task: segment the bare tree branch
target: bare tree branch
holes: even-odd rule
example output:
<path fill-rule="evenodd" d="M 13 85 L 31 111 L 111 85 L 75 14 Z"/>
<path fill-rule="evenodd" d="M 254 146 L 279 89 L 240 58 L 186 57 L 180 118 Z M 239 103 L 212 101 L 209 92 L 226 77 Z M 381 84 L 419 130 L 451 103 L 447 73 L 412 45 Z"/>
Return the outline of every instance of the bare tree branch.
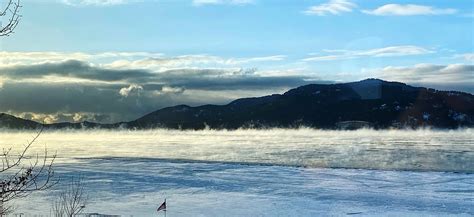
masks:
<path fill-rule="evenodd" d="M 85 207 L 88 201 L 88 197 L 85 192 L 85 188 L 84 183 L 81 178 L 75 179 L 73 178 L 67 187 L 62 190 L 58 195 L 57 199 L 53 202 L 52 207 L 53 217 L 72 217 L 77 215 L 81 213 L 81 212 Z"/>
<path fill-rule="evenodd" d="M 0 26 L 0 37 L 3 36 L 8 36 L 14 32 L 14 30 L 17 26 L 22 16 L 19 13 L 21 7 L 20 0 L 6 0 L 8 1 L 5 8 L 2 10 L 0 10 L 1 25 Z M 3 21 L 4 20 L 7 22 L 3 23 Z"/>
<path fill-rule="evenodd" d="M 23 149 L 18 155 L 12 155 L 12 148 L 5 149 L 0 156 L 2 163 L 2 167 L 0 171 L 0 216 L 5 214 L 11 207 L 7 207 L 7 203 L 15 199 L 22 198 L 27 196 L 34 192 L 48 189 L 57 183 L 57 180 L 53 180 L 54 174 L 52 166 L 56 157 L 56 155 L 49 156 L 46 149 L 43 156 L 37 154 L 33 157 L 28 157 L 25 155 L 42 132 L 42 128 L 36 135 Z"/>

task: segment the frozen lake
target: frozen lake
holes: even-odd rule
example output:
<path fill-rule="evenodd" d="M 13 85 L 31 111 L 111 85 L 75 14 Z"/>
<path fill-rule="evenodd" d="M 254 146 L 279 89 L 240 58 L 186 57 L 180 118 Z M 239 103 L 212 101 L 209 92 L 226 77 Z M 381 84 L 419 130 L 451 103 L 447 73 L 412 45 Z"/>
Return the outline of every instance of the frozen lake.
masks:
<path fill-rule="evenodd" d="M 155 130 L 147 131 L 52 131 L 43 133 L 30 153 L 41 152 L 46 144 L 49 151 L 57 151 L 56 171 L 62 178 L 79 175 L 85 178 L 91 200 L 85 212 L 96 212 L 126 216 L 157 216 L 155 210 L 165 197 L 168 202 L 168 216 L 378 216 L 382 215 L 395 216 L 474 216 L 474 130 L 442 131 L 425 130 L 411 131 L 375 131 L 369 130 L 347 131 L 323 131 L 308 129 L 291 130 L 273 129 L 272 130 L 194 131 Z M 38 194 L 17 202 L 18 212 L 48 215 L 54 191 Z M 35 132 L 2 131 L 0 135 L 0 148 L 23 144 L 33 136 Z"/>

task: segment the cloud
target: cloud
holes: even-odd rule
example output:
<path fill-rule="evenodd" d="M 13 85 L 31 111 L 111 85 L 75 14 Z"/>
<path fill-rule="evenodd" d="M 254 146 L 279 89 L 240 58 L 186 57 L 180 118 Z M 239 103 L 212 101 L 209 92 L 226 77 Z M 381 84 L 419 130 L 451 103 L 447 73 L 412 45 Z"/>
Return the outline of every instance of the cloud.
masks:
<path fill-rule="evenodd" d="M 319 5 L 309 7 L 308 9 L 303 12 L 308 15 L 312 15 L 323 16 L 331 14 L 333 15 L 337 15 L 341 13 L 347 12 L 351 12 L 353 9 L 357 7 L 358 6 L 354 3 L 348 0 L 330 0 L 329 2 Z"/>
<path fill-rule="evenodd" d="M 255 68 L 243 69 L 237 67 L 215 68 L 184 67 L 158 71 L 142 67 L 136 68 L 112 68 L 106 64 L 95 64 L 79 60 L 68 60 L 56 62 L 46 62 L 30 64 L 18 64 L 6 66 L 0 66 L 0 75 L 2 87 L 0 91 L 0 111 L 18 115 L 22 114 L 36 120 L 44 122 L 75 121 L 82 120 L 108 122 L 131 120 L 152 111 L 165 107 L 180 104 L 198 105 L 211 103 L 220 104 L 229 102 L 234 99 L 242 97 L 258 96 L 285 91 L 290 88 L 314 82 L 318 78 L 293 75 L 262 75 Z M 237 58 L 239 62 L 275 61 L 282 57 Z M 162 59 L 157 62 L 170 61 L 176 61 Z"/>
<path fill-rule="evenodd" d="M 435 84 L 468 84 L 472 86 L 474 82 L 474 65 L 456 64 L 443 65 L 427 64 L 418 64 L 416 65 L 407 67 L 393 66 L 389 66 L 379 69 L 364 70 L 364 73 L 376 77 L 385 79 L 405 82 L 409 82 Z"/>
<path fill-rule="evenodd" d="M 67 114 L 91 114 L 80 120 L 108 122 L 114 122 L 132 120 L 155 110 L 170 106 L 182 104 L 192 105 L 213 104 L 225 104 L 237 98 L 259 96 L 276 93 L 280 93 L 292 87 L 310 83 L 301 79 L 274 78 L 257 78 L 256 82 L 251 79 L 225 79 L 219 78 L 203 80 L 196 78 L 182 80 L 176 83 L 181 85 L 146 83 L 135 86 L 128 84 L 111 85 L 107 84 L 85 84 L 43 83 L 23 81 L 8 81 L 0 91 L 0 112 L 15 114 L 27 113 L 36 114 L 43 114 L 43 118 L 36 118 L 36 120 L 42 119 L 44 122 L 74 120 L 70 116 L 59 118 L 54 118 L 48 115 Z M 96 117 L 102 117 L 100 121 Z M 49 118 L 46 121 L 46 114 Z M 206 85 L 209 81 L 211 85 Z"/>
<path fill-rule="evenodd" d="M 208 5 L 220 5 L 224 4 L 233 5 L 243 5 L 254 4 L 255 2 L 255 0 L 193 0 L 193 5 L 199 6 Z"/>
<path fill-rule="evenodd" d="M 232 66 L 234 67 L 249 64 L 263 63 L 285 61 L 286 55 L 255 56 L 257 57 L 239 57 L 241 58 L 231 57 L 228 58 L 204 54 L 193 55 L 167 56 L 161 53 L 139 52 L 116 52 L 86 53 L 76 52 L 72 53 L 62 52 L 12 52 L 0 51 L 0 67 L 50 63 L 52 64 L 64 62 L 69 60 L 76 61 L 87 62 L 91 64 L 100 65 L 112 69 L 122 69 L 126 68 L 133 69 L 139 68 L 144 69 L 148 69 L 156 71 L 162 71 L 175 68 L 188 67 L 217 67 L 221 66 L 225 67 Z"/>
<path fill-rule="evenodd" d="M 138 70 L 120 70 L 101 68 L 85 62 L 77 60 L 66 60 L 68 61 L 53 63 L 47 62 L 47 63 L 27 65 L 19 65 L 0 68 L 0 73 L 3 77 L 7 77 L 15 79 L 22 79 L 26 78 L 33 79 L 53 77 L 74 78 L 89 80 L 94 81 L 94 80 L 107 82 L 120 81 L 139 81 L 154 76 L 151 72 L 144 70 L 136 69 Z"/>
<path fill-rule="evenodd" d="M 210 68 L 211 67 L 238 67 L 242 65 L 249 64 L 261 63 L 270 62 L 275 62 L 282 61 L 286 59 L 286 55 L 279 55 L 267 56 L 244 58 L 225 58 L 216 56 L 208 55 L 181 55 L 183 56 L 167 57 L 154 57 L 142 59 L 134 60 L 118 60 L 108 64 L 106 66 L 110 68 L 139 68 L 148 69 L 156 71 L 164 71 L 177 68 L 190 67 Z"/>
<path fill-rule="evenodd" d="M 43 118 L 43 122 L 48 124 L 57 122 L 59 120 L 58 116 L 52 115 L 45 115 Z"/>
<path fill-rule="evenodd" d="M 365 50 L 322 50 L 328 55 L 316 55 L 318 56 L 313 55 L 310 57 L 303 59 L 303 61 L 326 61 L 343 60 L 360 58 L 367 57 L 393 57 L 400 56 L 421 55 L 425 54 L 434 53 L 434 51 L 424 48 L 416 46 L 409 45 L 405 46 L 393 46 L 373 49 Z"/>
<path fill-rule="evenodd" d="M 213 90 L 217 91 L 220 90 L 259 90 L 272 89 L 286 87 L 286 88 L 295 87 L 300 85 L 309 83 L 309 77 L 303 76 L 261 76 L 255 73 L 254 69 L 248 70 L 207 69 L 206 69 L 177 69 L 168 71 L 159 75 L 159 80 L 164 81 L 167 85 L 181 87 L 188 89 Z"/>
<path fill-rule="evenodd" d="M 12 66 L 0 68 L 0 74 L 5 84 L 5 79 L 16 80 L 20 80 L 25 79 L 29 81 L 65 83 L 97 83 L 116 84 L 127 83 L 138 84 L 142 83 L 149 84 L 151 83 L 163 85 L 181 86 L 191 88 L 199 87 L 204 89 L 247 88 L 261 89 L 272 85 L 277 86 L 286 84 L 287 86 L 299 83 L 304 83 L 305 76 L 261 76 L 257 74 L 257 70 L 253 68 L 246 70 L 239 68 L 178 68 L 156 72 L 145 69 L 117 69 L 105 68 L 93 65 L 86 62 L 75 60 L 68 60 L 63 62 Z"/>
<path fill-rule="evenodd" d="M 175 94 L 179 93 L 183 93 L 184 92 L 184 88 L 177 87 L 163 86 L 161 90 L 161 91 L 156 92 L 160 94 L 165 93 L 165 94 L 169 93 L 173 93 Z"/>
<path fill-rule="evenodd" d="M 1 64 L 5 65 L 8 64 L 20 63 L 29 62 L 36 61 L 34 62 L 51 61 L 57 61 L 70 59 L 83 60 L 89 59 L 93 56 L 90 54 L 82 53 L 78 52 L 74 53 L 49 52 L 9 52 L 1 51 L 0 54 Z"/>
<path fill-rule="evenodd" d="M 396 4 L 387 4 L 372 10 L 364 10 L 361 12 L 368 14 L 380 16 L 403 16 L 426 15 L 444 15 L 453 14 L 457 13 L 457 9 L 447 8 L 442 9 L 429 6 L 422 5 L 408 4 L 404 5 Z"/>
<path fill-rule="evenodd" d="M 286 59 L 286 56 L 284 55 L 276 55 L 272 56 L 257 57 L 247 58 L 232 58 L 225 61 L 226 64 L 231 65 L 245 64 L 257 62 L 269 62 L 282 61 Z"/>
<path fill-rule="evenodd" d="M 79 113 L 75 113 L 73 117 L 72 117 L 74 121 L 75 122 L 79 122 L 84 120 L 84 115 L 83 115 Z"/>
<path fill-rule="evenodd" d="M 125 87 L 120 89 L 119 92 L 119 94 L 125 97 L 127 97 L 132 94 L 137 95 L 139 95 L 142 90 L 143 92 L 143 87 L 139 85 L 135 84 L 132 84 L 128 86 L 130 87 Z"/>
<path fill-rule="evenodd" d="M 23 64 L 29 64 L 49 62 L 56 62 L 68 60 L 92 61 L 96 62 L 100 62 L 104 60 L 117 59 L 123 59 L 123 58 L 132 60 L 146 57 L 149 58 L 156 58 L 164 55 L 160 53 L 138 52 L 111 52 L 93 53 L 71 52 L 12 52 L 0 51 L 0 67 L 5 66 Z"/>
<path fill-rule="evenodd" d="M 81 122 L 85 121 L 100 122 L 110 122 L 110 115 L 100 115 L 92 113 L 55 113 L 47 114 L 41 113 L 25 112 L 17 113 L 13 111 L 8 111 L 8 113 L 24 119 L 27 119 L 39 122 L 40 123 L 45 123 L 50 124 L 48 123 L 69 122 Z"/>

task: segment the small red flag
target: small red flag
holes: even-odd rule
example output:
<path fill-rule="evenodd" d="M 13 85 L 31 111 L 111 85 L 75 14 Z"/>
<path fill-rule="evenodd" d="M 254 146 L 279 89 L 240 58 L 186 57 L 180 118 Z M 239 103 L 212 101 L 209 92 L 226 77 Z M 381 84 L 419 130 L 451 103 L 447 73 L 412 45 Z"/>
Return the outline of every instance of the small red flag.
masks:
<path fill-rule="evenodd" d="M 159 206 L 157 210 L 158 212 L 162 210 L 165 211 L 166 211 L 166 198 L 165 201 Z"/>

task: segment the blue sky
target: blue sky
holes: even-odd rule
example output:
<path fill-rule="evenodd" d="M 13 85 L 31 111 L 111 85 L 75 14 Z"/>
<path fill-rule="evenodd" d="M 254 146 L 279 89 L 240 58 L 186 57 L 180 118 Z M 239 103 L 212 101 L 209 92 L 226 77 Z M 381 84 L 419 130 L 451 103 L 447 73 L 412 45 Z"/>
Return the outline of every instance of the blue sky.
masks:
<path fill-rule="evenodd" d="M 327 3 L 327 1 L 304 1 L 284 0 L 272 1 L 256 0 L 246 4 L 205 4 L 197 6 L 190 0 L 171 0 L 116 1 L 124 4 L 106 5 L 88 5 L 79 0 L 76 6 L 65 4 L 60 0 L 24 0 L 24 5 L 22 25 L 18 27 L 16 35 L 3 44 L 4 50 L 23 51 L 78 51 L 91 52 L 114 51 L 141 51 L 160 52 L 172 55 L 198 53 L 208 53 L 230 57 L 241 56 L 287 54 L 296 58 L 325 49 L 367 49 L 398 45 L 415 45 L 430 48 L 440 48 L 451 49 L 461 52 L 471 52 L 473 48 L 473 25 L 474 2 L 467 0 L 447 1 L 396 1 L 400 4 L 410 3 L 429 6 L 440 10 L 453 9 L 458 11 L 449 14 L 400 16 L 375 16 L 361 12 L 361 10 L 371 10 L 394 1 L 352 1 L 355 6 L 350 12 L 340 12 L 336 15 L 328 14 L 324 16 L 308 15 L 303 12 L 312 6 Z"/>
<path fill-rule="evenodd" d="M 166 103 L 146 105 L 139 113 L 145 113 L 155 108 L 181 103 L 196 105 L 206 102 L 215 103 L 224 103 L 238 97 L 259 95 L 284 91 L 295 86 L 310 82 L 327 81 L 344 82 L 373 77 L 441 88 L 473 92 L 474 75 L 474 2 L 469 0 L 444 1 L 364 0 L 173 0 L 23 0 L 22 21 L 12 36 L 0 39 L 0 73 L 0 83 L 3 89 L 12 88 L 13 82 L 51 82 L 55 84 L 72 83 L 79 85 L 116 85 L 117 93 L 154 91 L 155 96 L 147 100 L 166 97 Z M 139 80 L 103 80 L 92 77 L 85 78 L 71 73 L 57 73 L 69 70 L 72 65 L 100 71 L 146 70 L 161 79 L 152 83 Z M 29 70 L 48 69 L 38 75 L 12 76 L 18 67 Z M 200 86 L 195 83 L 178 82 L 183 74 L 189 77 L 206 78 L 210 87 L 204 88 L 205 82 L 200 79 Z M 36 111 L 5 107 L 0 110 L 21 114 L 30 112 L 48 114 L 53 110 Z M 223 78 L 232 80 L 236 87 L 232 88 L 211 87 Z M 72 114 L 83 111 L 74 111 L 67 108 L 75 106 L 69 105 L 60 111 Z M 244 80 L 254 86 L 236 84 Z M 51 64 L 58 68 L 51 72 Z M 203 100 L 195 100 L 193 96 L 199 96 Z M 163 81 L 166 74 L 169 83 Z"/>

